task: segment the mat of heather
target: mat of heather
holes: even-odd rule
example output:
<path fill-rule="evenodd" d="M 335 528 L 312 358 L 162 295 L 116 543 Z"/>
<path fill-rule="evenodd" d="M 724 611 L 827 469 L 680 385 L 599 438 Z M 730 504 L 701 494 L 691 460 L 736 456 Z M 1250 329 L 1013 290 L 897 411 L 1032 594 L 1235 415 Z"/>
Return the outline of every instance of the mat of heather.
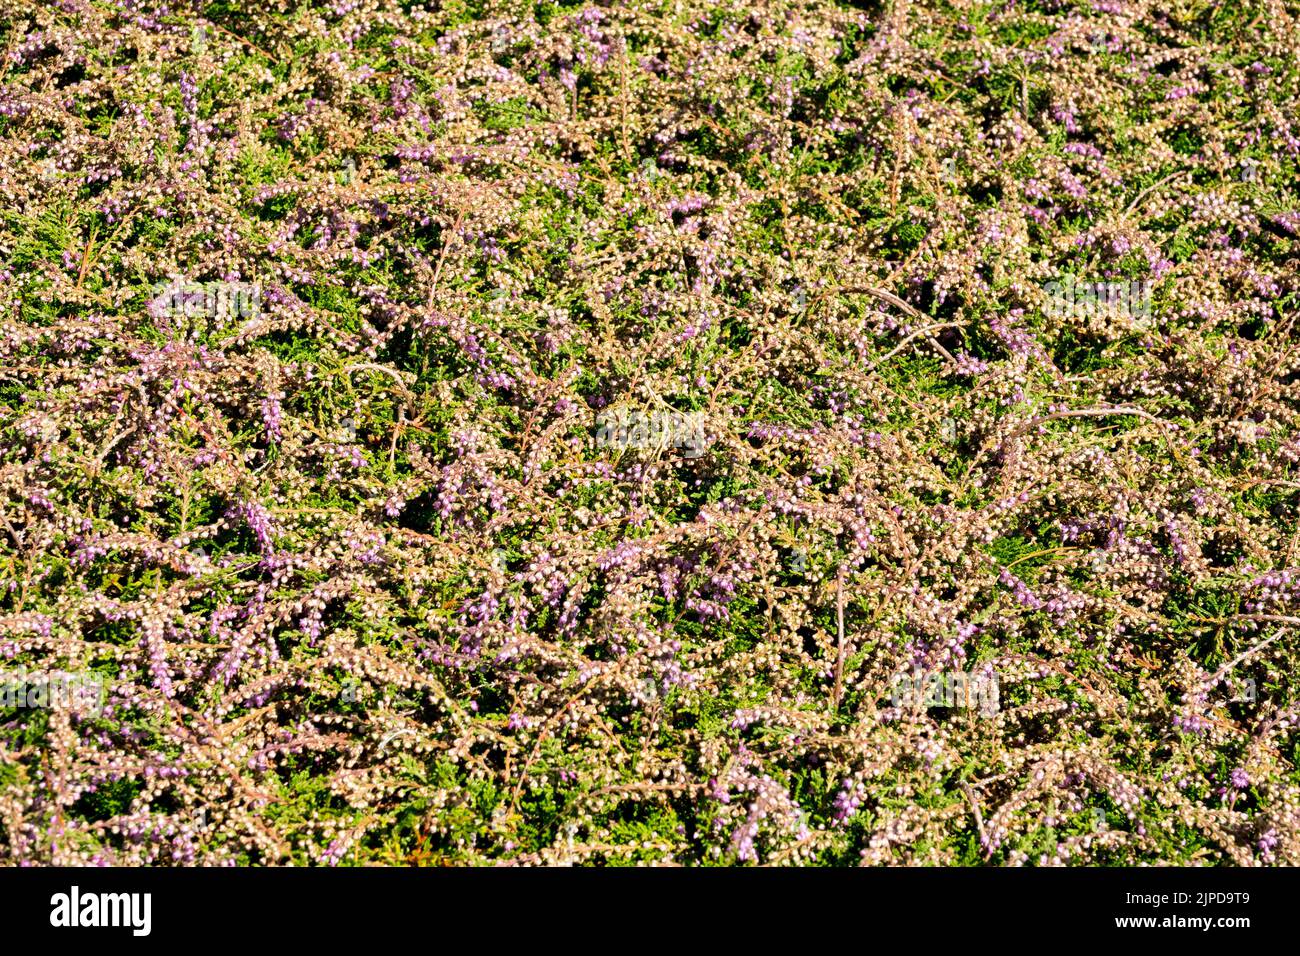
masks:
<path fill-rule="evenodd" d="M 1300 6 L 1280 0 L 867 0 L 632 0 L 611 4 L 469 0 L 0 0 L 0 679 L 72 674 L 101 698 L 0 707 L 0 861 L 12 865 L 1300 865 L 1300 331 L 1296 328 L 1300 203 Z M 167 286 L 250 290 L 251 302 L 209 295 L 159 308 Z M 980 707 L 951 692 L 956 674 L 981 687 Z"/>

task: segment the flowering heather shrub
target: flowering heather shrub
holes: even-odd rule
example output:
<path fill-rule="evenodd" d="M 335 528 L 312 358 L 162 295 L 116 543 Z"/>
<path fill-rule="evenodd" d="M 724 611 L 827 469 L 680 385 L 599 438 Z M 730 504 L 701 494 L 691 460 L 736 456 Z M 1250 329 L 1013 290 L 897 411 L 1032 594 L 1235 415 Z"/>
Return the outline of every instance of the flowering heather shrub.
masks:
<path fill-rule="evenodd" d="M 104 686 L 103 708 L 0 707 L 0 858 L 11 864 L 697 863 L 850 864 L 1300 863 L 1300 702 L 1300 336 L 1296 335 L 1300 128 L 1297 12 L 1283 2 L 682 0 L 609 3 L 370 0 L 0 0 L 0 671 L 86 675 Z M 894 704 L 896 682 L 939 672 L 997 680 L 997 709 Z M 704 423 L 699 440 L 597 441 L 602 414 Z M 1150 308 L 1053 309 L 1051 290 L 1066 281 L 1141 288 Z M 159 305 L 159 288 L 247 289 L 239 308 L 214 308 Z"/>

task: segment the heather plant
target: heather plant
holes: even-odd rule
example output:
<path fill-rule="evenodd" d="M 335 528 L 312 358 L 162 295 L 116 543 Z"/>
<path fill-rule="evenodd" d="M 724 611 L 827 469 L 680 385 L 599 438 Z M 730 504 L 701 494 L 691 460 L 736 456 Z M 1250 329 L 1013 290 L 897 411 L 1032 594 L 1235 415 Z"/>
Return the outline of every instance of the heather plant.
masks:
<path fill-rule="evenodd" d="M 0 0 L 0 671 L 75 674 L 103 690 L 99 706 L 0 707 L 0 858 L 10 864 L 1300 864 L 1300 519 L 1300 346 L 1296 330 L 1300 123 L 1297 9 L 1276 0 L 1002 0 L 564 2 L 360 0 Z M 936 673 L 992 683 L 997 706 L 929 705 L 895 688 Z M 1091 298 L 1059 307 L 1064 278 Z"/>

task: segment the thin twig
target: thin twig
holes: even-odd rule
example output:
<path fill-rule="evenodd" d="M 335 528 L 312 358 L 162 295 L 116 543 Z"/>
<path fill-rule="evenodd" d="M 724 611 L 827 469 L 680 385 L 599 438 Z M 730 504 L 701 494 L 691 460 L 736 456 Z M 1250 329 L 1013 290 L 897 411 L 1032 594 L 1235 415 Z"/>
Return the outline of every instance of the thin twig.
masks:
<path fill-rule="evenodd" d="M 1031 428 L 1051 420 L 1076 417 L 1102 417 L 1112 415 L 1132 415 L 1168 427 L 1171 423 L 1150 414 L 1139 408 L 1124 406 L 1114 407 L 1073 409 L 1034 418 L 1017 427 L 1007 438 L 1017 437 Z"/>
<path fill-rule="evenodd" d="M 1220 668 L 1210 679 L 1205 682 L 1204 686 L 1213 687 L 1228 673 L 1233 670 L 1236 666 L 1273 643 L 1287 631 L 1283 628 L 1278 630 L 1271 636 L 1253 646 Z M 1221 623 L 1228 623 L 1235 620 L 1262 621 L 1279 623 L 1300 626 L 1300 618 L 1282 615 L 1261 614 L 1237 615 Z"/>
<path fill-rule="evenodd" d="M 913 306 L 895 294 L 889 291 L 869 286 L 856 286 L 852 287 L 842 287 L 837 291 L 850 293 L 867 294 L 889 303 L 900 309 L 916 320 L 925 321 L 927 317 Z M 947 359 L 956 365 L 957 360 L 937 339 L 933 334 L 929 332 L 926 339 Z"/>
<path fill-rule="evenodd" d="M 907 344 L 917 337 L 923 335 L 928 335 L 933 332 L 948 328 L 964 327 L 966 322 L 948 322 L 930 325 L 914 331 L 902 339 L 895 347 L 868 366 L 866 371 L 872 371 L 891 358 L 907 346 Z"/>
<path fill-rule="evenodd" d="M 981 845 L 986 850 L 986 856 L 992 852 L 988 839 L 979 805 L 971 789 L 966 783 L 962 782 L 960 786 L 972 810 Z"/>
<path fill-rule="evenodd" d="M 1141 192 L 1134 198 L 1124 211 L 1124 215 L 1126 215 L 1134 210 L 1144 198 L 1160 187 L 1186 174 L 1188 170 L 1179 170 L 1163 178 Z"/>

